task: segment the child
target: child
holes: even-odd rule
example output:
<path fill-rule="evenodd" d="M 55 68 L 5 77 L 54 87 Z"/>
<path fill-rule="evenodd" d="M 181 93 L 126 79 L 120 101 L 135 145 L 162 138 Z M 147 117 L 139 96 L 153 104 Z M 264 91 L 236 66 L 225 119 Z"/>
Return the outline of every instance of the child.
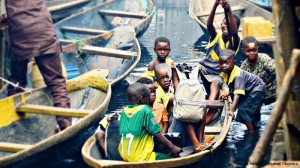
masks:
<path fill-rule="evenodd" d="M 150 92 L 150 107 L 159 125 L 161 126 L 162 130 L 161 132 L 162 134 L 167 133 L 168 127 L 168 115 L 166 110 L 163 104 L 159 103 L 156 100 L 155 102 L 156 96 L 156 91 L 157 87 L 151 79 L 145 77 L 141 77 L 141 78 L 136 81 L 143 84 L 144 84 L 147 86 Z"/>
<path fill-rule="evenodd" d="M 156 119 L 148 105 L 150 100 L 150 93 L 147 87 L 140 83 L 137 82 L 129 85 L 127 92 L 129 101 L 131 104 L 123 109 L 122 112 L 119 125 L 119 133 L 122 138 L 121 139 L 118 150 L 121 156 L 124 160 L 129 162 L 142 161 L 151 161 L 170 158 L 171 156 L 159 153 L 153 151 L 154 143 L 153 136 L 162 144 L 169 148 L 173 157 L 178 157 L 181 150 L 180 148 L 174 145 L 169 141 L 160 133 L 161 129 Z"/>
<path fill-rule="evenodd" d="M 161 64 L 156 65 L 154 70 L 155 74 L 155 80 L 158 84 L 158 87 L 156 93 L 156 102 L 158 102 L 162 103 L 167 110 L 168 114 L 169 114 L 169 121 L 173 121 L 170 118 L 173 115 L 170 115 L 173 110 L 173 104 L 175 88 L 177 87 L 179 83 L 179 79 L 176 67 L 172 61 L 171 66 L 171 67 L 168 65 L 163 63 Z M 171 79 L 172 77 L 173 86 L 172 88 L 171 84 Z"/>
<path fill-rule="evenodd" d="M 266 54 L 264 53 L 258 53 L 258 46 L 256 38 L 252 37 L 253 36 L 249 36 L 245 38 L 244 38 L 242 42 L 243 44 L 243 52 L 247 59 L 242 63 L 241 68 L 242 69 L 258 76 L 265 82 L 267 90 L 264 102 L 265 104 L 269 104 L 275 101 L 276 99 L 276 82 L 275 65 L 274 60 Z"/>
<path fill-rule="evenodd" d="M 234 94 L 233 101 L 230 107 L 228 114 L 234 116 L 233 112 L 237 109 L 236 121 L 238 121 L 245 124 L 249 132 L 253 132 L 256 121 L 259 121 L 260 117 L 260 109 L 263 102 L 266 89 L 266 87 L 262 79 L 257 76 L 243 70 L 236 66 L 234 62 L 234 57 L 235 53 L 231 50 L 226 50 L 220 53 L 220 67 L 221 71 L 220 76 L 223 77 L 225 83 L 228 84 L 230 92 Z M 229 95 L 224 95 L 221 97 L 226 97 Z"/>
<path fill-rule="evenodd" d="M 206 56 L 199 63 L 200 65 L 198 66 L 202 80 L 207 92 L 209 92 L 208 100 L 215 100 L 218 98 L 219 88 L 221 87 L 220 82 L 221 84 L 222 80 L 219 76 L 220 72 L 219 63 L 219 55 L 221 51 L 226 49 L 230 47 L 229 43 L 229 39 L 226 21 L 225 17 L 221 24 L 221 32 L 217 32 L 213 24 L 216 10 L 218 5 L 222 5 L 224 9 L 228 11 L 229 20 L 230 24 L 230 29 L 232 37 L 232 44 L 231 49 L 237 53 L 239 49 L 240 39 L 238 35 L 238 29 L 240 22 L 239 18 L 234 15 L 231 10 L 229 3 L 225 0 L 216 0 L 214 5 L 209 16 L 207 24 L 207 28 L 210 35 L 210 41 L 206 48 L 207 48 Z M 215 114 L 215 112 L 212 108 L 207 111 L 206 124 L 207 124 L 211 121 Z"/>
<path fill-rule="evenodd" d="M 148 71 L 146 71 L 144 75 L 148 78 L 154 80 L 154 76 L 155 76 L 153 69 L 154 70 L 156 65 L 163 63 L 165 63 L 170 66 L 172 66 L 171 65 L 173 61 L 169 58 L 167 58 L 171 50 L 170 45 L 170 40 L 165 37 L 159 37 L 155 40 L 154 47 L 154 52 L 156 53 L 157 57 L 157 58 L 150 62 L 148 66 Z"/>

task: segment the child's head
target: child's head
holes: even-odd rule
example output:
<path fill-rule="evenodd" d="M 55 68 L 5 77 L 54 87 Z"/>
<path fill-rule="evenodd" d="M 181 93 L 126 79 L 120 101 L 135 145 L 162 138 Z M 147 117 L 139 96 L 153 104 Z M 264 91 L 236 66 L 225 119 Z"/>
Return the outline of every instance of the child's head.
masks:
<path fill-rule="evenodd" d="M 171 49 L 170 47 L 170 43 L 169 39 L 168 39 L 165 37 L 158 37 L 155 41 L 154 46 L 154 50 L 156 54 L 158 59 L 162 61 L 163 61 L 167 58 L 169 54 Z"/>
<path fill-rule="evenodd" d="M 226 19 L 225 17 L 221 23 L 221 28 L 222 34 L 228 36 L 228 32 L 227 27 Z M 233 14 L 234 17 L 236 21 L 237 29 L 238 31 L 240 24 L 240 19 L 237 15 Z"/>
<path fill-rule="evenodd" d="M 256 38 L 252 36 L 248 36 L 244 38 L 242 42 L 243 44 L 243 51 L 244 55 L 248 58 L 249 61 L 255 61 L 257 59 L 258 53 L 258 46 Z"/>
<path fill-rule="evenodd" d="M 170 86 L 171 69 L 167 64 L 164 63 L 156 65 L 154 70 L 155 74 L 155 79 L 164 90 L 168 90 Z"/>
<path fill-rule="evenodd" d="M 145 85 L 146 85 L 150 92 L 150 104 L 153 104 L 156 98 L 156 91 L 157 87 L 151 79 L 144 77 L 142 77 L 138 79 L 137 82 L 141 83 Z"/>
<path fill-rule="evenodd" d="M 220 59 L 220 63 L 219 64 L 221 71 L 226 73 L 231 72 L 234 67 L 235 63 L 234 62 L 235 56 L 235 52 L 231 50 L 227 49 L 223 51 L 221 51 L 219 59 Z"/>
<path fill-rule="evenodd" d="M 131 104 L 149 104 L 150 98 L 150 94 L 149 90 L 145 85 L 138 82 L 136 82 L 130 85 L 129 86 L 127 90 L 128 99 Z"/>

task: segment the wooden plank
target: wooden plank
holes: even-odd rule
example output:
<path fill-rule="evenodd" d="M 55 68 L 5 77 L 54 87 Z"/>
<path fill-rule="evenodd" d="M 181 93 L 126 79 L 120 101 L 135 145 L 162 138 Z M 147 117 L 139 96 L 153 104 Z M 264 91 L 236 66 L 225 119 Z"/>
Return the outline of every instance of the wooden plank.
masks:
<path fill-rule="evenodd" d="M 66 108 L 54 107 L 38 105 L 26 104 L 24 105 L 18 106 L 16 109 L 17 112 L 30 113 L 40 114 L 51 115 L 64 116 L 71 117 L 75 117 L 80 118 L 84 117 L 90 113 L 94 111 L 92 110 L 83 110 Z"/>
<path fill-rule="evenodd" d="M 130 12 L 121 11 L 113 10 L 99 10 L 98 12 L 103 15 L 111 16 L 115 16 L 124 17 L 133 18 L 142 19 L 146 17 L 146 15 L 145 14 L 141 14 Z"/>
<path fill-rule="evenodd" d="M 241 6 L 234 6 L 230 8 L 232 9 L 231 10 L 232 12 L 237 11 L 242 11 L 246 9 L 245 7 Z M 209 16 L 210 12 L 211 11 L 203 11 L 205 12 L 196 13 L 196 16 L 199 17 Z M 215 13 L 216 14 L 220 14 L 224 13 L 224 9 L 223 8 L 221 9 L 217 9 Z"/>
<path fill-rule="evenodd" d="M 3 152 L 11 152 L 13 153 L 18 152 L 25 149 L 29 148 L 33 145 L 20 144 L 12 143 L 4 142 L 0 142 L 0 151 Z"/>
<path fill-rule="evenodd" d="M 48 7 L 49 12 L 54 12 L 60 10 L 61 10 L 75 6 L 89 2 L 91 0 L 75 0 L 77 1 L 73 1 L 59 5 L 54 6 L 52 7 Z"/>
<path fill-rule="evenodd" d="M 101 55 L 109 56 L 114 57 L 128 59 L 132 59 L 132 58 L 137 56 L 137 53 L 135 52 L 131 52 L 120 50 L 113 49 L 109 48 L 96 47 L 92 46 L 86 46 L 88 45 L 81 47 L 81 50 L 90 54 Z"/>
<path fill-rule="evenodd" d="M 75 40 L 59 39 L 60 44 L 63 45 L 67 45 L 73 43 L 75 43 Z"/>
<path fill-rule="evenodd" d="M 82 34 L 97 35 L 107 33 L 110 31 L 104 30 L 92 29 L 86 28 L 72 27 L 68 26 L 64 26 L 60 28 L 62 32 L 68 32 Z"/>
<path fill-rule="evenodd" d="M 223 108 L 224 104 L 224 101 L 216 100 L 206 100 L 206 107 L 209 108 Z"/>
<path fill-rule="evenodd" d="M 222 131 L 222 127 L 220 125 L 220 127 L 206 126 L 205 129 L 205 133 L 214 134 L 220 133 Z"/>

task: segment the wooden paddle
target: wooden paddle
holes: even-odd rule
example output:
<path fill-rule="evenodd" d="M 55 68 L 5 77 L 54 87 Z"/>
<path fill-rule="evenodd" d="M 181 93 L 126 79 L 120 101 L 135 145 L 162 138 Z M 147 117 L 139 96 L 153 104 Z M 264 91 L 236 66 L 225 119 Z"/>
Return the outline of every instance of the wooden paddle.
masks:
<path fill-rule="evenodd" d="M 228 11 L 224 8 L 224 12 L 225 16 L 227 29 L 228 33 L 229 48 L 229 49 L 234 50 L 231 38 L 232 37 L 231 32 L 229 19 L 228 15 Z"/>

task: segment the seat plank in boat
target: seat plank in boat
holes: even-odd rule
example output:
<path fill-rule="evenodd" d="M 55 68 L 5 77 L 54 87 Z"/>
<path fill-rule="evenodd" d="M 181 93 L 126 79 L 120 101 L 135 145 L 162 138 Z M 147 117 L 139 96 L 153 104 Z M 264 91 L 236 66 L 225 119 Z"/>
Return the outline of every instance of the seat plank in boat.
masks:
<path fill-rule="evenodd" d="M 146 15 L 145 14 L 141 14 L 130 12 L 121 11 L 113 10 L 99 10 L 99 12 L 101 15 L 114 16 L 124 17 L 133 18 L 142 19 L 146 17 Z"/>
<path fill-rule="evenodd" d="M 133 52 L 123 51 L 124 50 L 119 50 L 108 48 L 97 47 L 91 46 L 86 46 L 88 45 L 84 46 L 80 49 L 83 51 L 90 54 L 101 55 L 109 56 L 114 57 L 126 59 L 132 59 L 132 58 L 137 56 L 137 53 Z"/>

